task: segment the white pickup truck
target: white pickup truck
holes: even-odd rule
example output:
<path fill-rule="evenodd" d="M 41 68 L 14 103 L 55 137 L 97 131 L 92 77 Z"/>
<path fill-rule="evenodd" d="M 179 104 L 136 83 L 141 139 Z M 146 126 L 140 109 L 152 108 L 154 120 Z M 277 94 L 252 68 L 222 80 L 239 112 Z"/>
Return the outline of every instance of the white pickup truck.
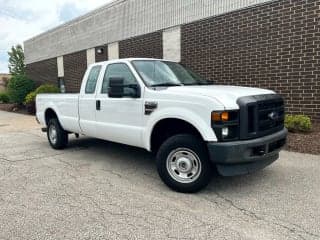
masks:
<path fill-rule="evenodd" d="M 46 131 L 49 142 L 54 149 L 62 149 L 67 146 L 69 134 L 73 133 L 143 148 L 156 154 L 158 172 L 162 180 L 172 189 L 182 192 L 196 192 L 207 185 L 213 172 L 212 166 L 216 167 L 219 173 L 224 176 L 231 176 L 249 173 L 256 170 L 262 169 L 278 159 L 279 152 L 286 142 L 287 132 L 284 126 L 284 100 L 272 91 L 255 88 L 213 85 L 188 69 L 177 63 L 169 61 L 156 59 L 121 59 L 112 61 L 96 63 L 88 67 L 83 79 L 80 94 L 39 94 L 36 99 L 37 119 L 43 126 L 43 131 Z"/>

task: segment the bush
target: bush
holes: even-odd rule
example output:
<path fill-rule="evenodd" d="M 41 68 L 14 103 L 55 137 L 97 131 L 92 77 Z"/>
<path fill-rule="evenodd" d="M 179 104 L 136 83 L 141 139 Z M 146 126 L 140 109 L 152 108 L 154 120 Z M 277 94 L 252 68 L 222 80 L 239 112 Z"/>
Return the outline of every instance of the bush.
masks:
<path fill-rule="evenodd" d="M 39 87 L 34 91 L 29 93 L 25 98 L 25 99 L 24 103 L 27 104 L 35 102 L 35 101 L 37 94 L 46 93 L 60 93 L 60 92 L 59 88 L 53 85 L 49 84 L 44 84 Z"/>
<path fill-rule="evenodd" d="M 29 104 L 33 102 L 35 102 L 36 94 L 36 93 L 37 92 L 33 91 L 29 93 L 25 98 L 24 104 Z"/>
<path fill-rule="evenodd" d="M 10 99 L 8 93 L 0 93 L 0 103 L 9 103 Z"/>
<path fill-rule="evenodd" d="M 7 86 L 10 99 L 12 102 L 20 104 L 23 103 L 26 96 L 29 93 L 35 89 L 35 85 L 34 81 L 30 79 L 24 75 L 14 75 L 9 81 L 8 86 Z"/>
<path fill-rule="evenodd" d="M 24 102 L 25 106 L 26 104 L 27 110 L 30 114 L 35 114 L 36 110 L 35 102 L 36 98 L 37 95 L 43 93 L 58 93 L 60 92 L 59 88 L 53 85 L 49 84 L 44 84 L 39 87 L 34 91 L 29 93 L 26 97 Z"/>
<path fill-rule="evenodd" d="M 310 117 L 303 115 L 286 115 L 285 121 L 285 125 L 287 129 L 291 132 L 310 132 L 312 127 L 312 125 Z"/>

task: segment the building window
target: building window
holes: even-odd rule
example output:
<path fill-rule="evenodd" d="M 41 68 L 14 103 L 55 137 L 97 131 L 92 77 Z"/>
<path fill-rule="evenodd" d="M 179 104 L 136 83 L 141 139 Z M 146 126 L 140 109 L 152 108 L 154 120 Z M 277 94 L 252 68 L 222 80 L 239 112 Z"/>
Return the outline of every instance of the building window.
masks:
<path fill-rule="evenodd" d="M 66 92 L 64 78 L 63 77 L 59 77 L 58 79 L 58 83 L 59 87 L 61 93 L 65 93 Z"/>

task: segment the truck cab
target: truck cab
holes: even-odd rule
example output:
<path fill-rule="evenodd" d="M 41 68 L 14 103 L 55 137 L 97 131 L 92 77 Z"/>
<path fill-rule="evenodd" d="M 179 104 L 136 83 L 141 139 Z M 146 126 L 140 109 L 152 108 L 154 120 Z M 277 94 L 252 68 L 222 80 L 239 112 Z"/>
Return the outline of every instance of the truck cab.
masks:
<path fill-rule="evenodd" d="M 159 59 L 152 59 L 132 58 L 96 63 L 89 66 L 84 76 L 79 94 L 46 94 L 38 95 L 36 100 L 37 110 L 37 117 L 46 130 L 49 142 L 54 149 L 61 149 L 66 148 L 70 132 L 142 148 L 155 153 L 157 161 L 157 166 L 160 177 L 172 189 L 183 192 L 195 192 L 207 185 L 212 174 L 212 166 L 216 167 L 219 173 L 226 176 L 231 176 L 248 173 L 264 168 L 279 158 L 279 152 L 286 142 L 287 131 L 284 127 L 284 102 L 281 96 L 269 90 L 234 86 L 220 86 L 202 78 L 191 70 L 177 63 Z"/>

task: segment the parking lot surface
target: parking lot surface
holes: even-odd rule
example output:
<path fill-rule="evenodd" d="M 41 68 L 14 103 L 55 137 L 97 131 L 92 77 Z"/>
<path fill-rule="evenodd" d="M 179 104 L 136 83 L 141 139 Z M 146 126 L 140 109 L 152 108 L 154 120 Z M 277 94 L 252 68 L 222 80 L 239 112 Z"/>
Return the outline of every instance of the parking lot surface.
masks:
<path fill-rule="evenodd" d="M 50 148 L 45 135 L 40 131 L 40 127 L 35 121 L 34 117 L 3 112 L 0 111 L 0 239 L 231 239 L 320 239 L 320 156 L 286 152 L 282 152 L 280 160 L 264 170 L 250 175 L 228 178 L 214 176 L 209 186 L 198 194 L 182 194 L 171 191 L 161 181 L 157 174 L 153 156 L 143 150 L 121 145 L 83 137 L 79 139 L 71 138 L 69 148 L 63 151 L 56 151 Z"/>

